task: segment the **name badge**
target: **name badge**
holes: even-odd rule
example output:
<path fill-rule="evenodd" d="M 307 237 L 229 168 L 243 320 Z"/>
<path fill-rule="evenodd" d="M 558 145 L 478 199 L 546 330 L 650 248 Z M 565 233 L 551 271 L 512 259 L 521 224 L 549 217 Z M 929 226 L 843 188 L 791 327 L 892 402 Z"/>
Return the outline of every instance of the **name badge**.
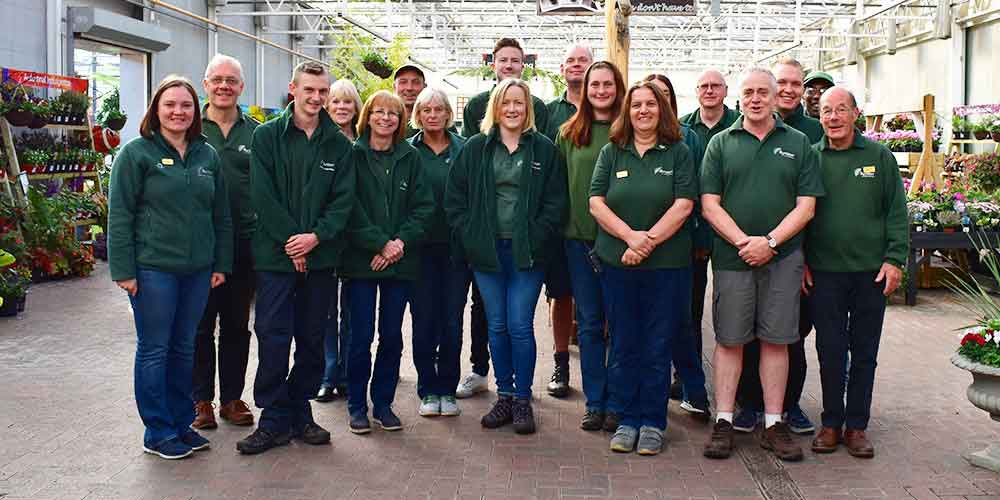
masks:
<path fill-rule="evenodd" d="M 862 169 L 863 173 L 868 174 L 875 174 L 876 172 L 876 166 L 872 165 L 868 166 L 864 166 Z"/>
<path fill-rule="evenodd" d="M 620 178 L 619 179 L 628 177 L 628 175 L 629 175 L 627 170 L 623 170 L 621 171 L 617 171 L 616 174 L 616 178 Z"/>
<path fill-rule="evenodd" d="M 173 159 L 169 158 L 163 158 L 161 161 L 162 164 L 166 166 L 172 166 L 174 163 Z"/>

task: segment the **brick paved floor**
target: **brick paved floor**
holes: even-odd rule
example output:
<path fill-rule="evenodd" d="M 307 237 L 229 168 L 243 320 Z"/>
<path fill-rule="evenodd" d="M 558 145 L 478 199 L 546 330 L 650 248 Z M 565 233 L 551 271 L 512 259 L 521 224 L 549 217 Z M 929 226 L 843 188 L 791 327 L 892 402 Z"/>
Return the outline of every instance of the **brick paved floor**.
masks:
<path fill-rule="evenodd" d="M 90 278 L 33 286 L 27 314 L 16 320 L 0 320 L 0 497 L 4 500 L 35 499 L 466 499 L 591 498 L 638 499 L 677 498 L 932 499 L 1000 499 L 1000 475 L 970 467 L 960 455 L 1000 438 L 1000 426 L 966 401 L 965 388 L 972 377 L 948 363 L 957 335 L 949 330 L 964 323 L 960 309 L 942 292 L 922 293 L 918 307 L 892 306 L 887 314 L 870 433 L 879 453 L 873 461 L 859 461 L 842 452 L 821 457 L 807 452 L 805 462 L 781 465 L 759 450 L 753 437 L 740 436 L 741 455 L 726 461 L 708 461 L 699 455 L 708 430 L 687 417 L 671 402 L 666 452 L 654 458 L 609 453 L 607 434 L 582 432 L 578 426 L 583 409 L 577 355 L 573 347 L 572 376 L 573 396 L 563 401 L 550 398 L 543 391 L 552 367 L 547 307 L 541 302 L 535 322 L 540 354 L 535 383 L 539 433 L 520 437 L 508 429 L 484 431 L 477 422 L 491 401 L 490 395 L 462 401 L 462 417 L 425 419 L 416 416 L 415 375 L 407 344 L 396 407 L 406 426 L 404 432 L 356 436 L 347 432 L 344 401 L 314 405 L 317 421 L 333 432 L 333 446 L 319 447 L 297 444 L 254 457 L 238 456 L 233 446 L 248 430 L 225 425 L 203 434 L 212 440 L 212 449 L 185 461 L 168 462 L 141 453 L 142 428 L 131 395 L 134 334 L 127 298 L 110 283 L 105 265 Z M 813 343 L 809 341 L 810 371 L 802 406 L 818 421 L 820 392 Z"/>

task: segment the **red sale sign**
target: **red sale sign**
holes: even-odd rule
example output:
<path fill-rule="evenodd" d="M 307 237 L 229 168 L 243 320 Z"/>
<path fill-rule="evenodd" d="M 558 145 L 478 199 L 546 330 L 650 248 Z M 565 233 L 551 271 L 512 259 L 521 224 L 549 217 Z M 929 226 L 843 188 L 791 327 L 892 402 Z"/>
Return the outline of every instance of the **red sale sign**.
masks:
<path fill-rule="evenodd" d="M 7 68 L 3 68 L 2 73 L 3 81 L 15 81 L 23 85 L 40 88 L 51 88 L 65 91 L 72 90 L 83 93 L 87 93 L 89 81 L 85 79 L 42 73 L 12 69 Z"/>

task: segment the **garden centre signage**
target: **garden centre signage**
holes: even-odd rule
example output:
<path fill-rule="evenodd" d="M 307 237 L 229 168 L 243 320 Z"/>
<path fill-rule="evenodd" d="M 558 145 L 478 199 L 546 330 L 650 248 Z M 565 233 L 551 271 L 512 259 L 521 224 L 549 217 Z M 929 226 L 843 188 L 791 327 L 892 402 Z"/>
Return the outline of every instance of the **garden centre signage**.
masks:
<path fill-rule="evenodd" d="M 633 15 L 664 15 L 687 16 L 693 16 L 697 14 L 696 4 L 696 0 L 632 0 L 633 11 Z"/>
<path fill-rule="evenodd" d="M 14 81 L 26 86 L 64 90 L 62 91 L 72 90 L 86 94 L 89 80 L 58 75 L 19 70 L 7 68 L 2 68 L 2 81 Z"/>

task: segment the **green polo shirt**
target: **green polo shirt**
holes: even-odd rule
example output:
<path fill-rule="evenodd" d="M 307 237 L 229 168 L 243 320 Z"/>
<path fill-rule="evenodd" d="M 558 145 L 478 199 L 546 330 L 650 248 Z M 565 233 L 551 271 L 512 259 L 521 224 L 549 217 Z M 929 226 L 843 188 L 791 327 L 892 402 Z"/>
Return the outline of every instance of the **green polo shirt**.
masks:
<path fill-rule="evenodd" d="M 809 139 L 811 144 L 817 144 L 824 136 L 824 132 L 821 123 L 817 119 L 807 116 L 804 112 L 804 107 L 800 104 L 793 113 L 783 120 L 787 125 L 806 135 Z"/>
<path fill-rule="evenodd" d="M 695 200 L 698 196 L 696 173 L 691 153 L 683 141 L 673 144 L 659 144 L 647 150 L 641 158 L 632 143 L 623 148 L 615 144 L 607 144 L 601 149 L 594 172 L 590 190 L 590 196 L 603 196 L 608 207 L 623 221 L 635 230 L 649 230 L 655 225 L 678 198 Z M 691 265 L 692 238 L 687 225 L 683 225 L 674 236 L 657 246 L 650 256 L 634 267 L 642 269 L 683 268 Z M 606 264 L 616 267 L 626 267 L 620 260 L 628 247 L 625 242 L 607 233 L 603 228 L 599 228 L 595 245 L 596 253 Z"/>
<path fill-rule="evenodd" d="M 419 131 L 409 142 L 416 149 L 420 159 L 424 181 L 430 184 L 436 203 L 435 210 L 429 225 L 428 234 L 425 243 L 445 244 L 450 242 L 450 231 L 443 208 L 444 191 L 449 171 L 465 140 L 455 133 L 447 132 L 450 143 L 442 152 L 436 154 L 423 140 L 423 132 Z"/>
<path fill-rule="evenodd" d="M 509 152 L 507 148 L 502 142 L 498 141 L 495 146 L 492 158 L 492 165 L 496 187 L 497 219 L 497 239 L 509 239 L 513 238 L 521 173 L 524 160 L 523 147 L 523 140 L 513 152 Z"/>
<path fill-rule="evenodd" d="M 709 143 L 703 161 L 700 181 L 701 193 L 722 195 L 721 206 L 743 231 L 749 236 L 764 236 L 773 230 L 795 207 L 797 197 L 804 196 L 822 197 L 824 192 L 818 165 L 818 157 L 807 137 L 776 118 L 774 129 L 761 141 L 743 128 L 743 120 L 741 116 L 730 128 L 717 134 Z M 752 269 L 738 256 L 738 249 L 716 233 L 713 248 L 713 268 L 717 270 L 744 271 Z M 800 248 L 802 237 L 800 233 L 778 246 L 775 261 L 779 260 Z"/>
<path fill-rule="evenodd" d="M 546 105 L 548 117 L 547 118 L 548 127 L 544 134 L 552 141 L 556 142 L 560 127 L 570 119 L 577 112 L 577 107 L 566 98 L 566 91 L 561 96 Z"/>
<path fill-rule="evenodd" d="M 853 143 L 847 150 L 835 150 L 830 148 L 825 138 L 813 147 L 819 155 L 821 173 L 826 196 L 817 200 L 816 213 L 807 230 L 806 243 L 807 261 L 812 269 L 830 272 L 852 272 L 877 271 L 885 261 L 902 268 L 907 258 L 909 237 L 906 198 L 898 166 L 892 153 L 884 146 L 868 139 L 856 131 Z"/>
<path fill-rule="evenodd" d="M 723 105 L 723 114 L 719 122 L 710 128 L 702 122 L 700 115 L 700 108 L 682 117 L 679 122 L 686 125 L 702 139 L 703 143 L 707 145 L 710 140 L 720 132 L 730 127 L 741 116 L 740 113 Z"/>
<path fill-rule="evenodd" d="M 480 126 L 485 114 L 489 99 L 492 89 L 481 93 L 468 100 L 463 111 L 463 123 L 461 135 L 466 138 L 470 138 L 480 132 Z M 535 129 L 540 132 L 546 132 L 548 124 L 548 113 L 545 103 L 533 94 L 532 99 L 535 122 Z"/>
<path fill-rule="evenodd" d="M 602 148 L 609 143 L 610 122 L 594 121 L 591 128 L 591 140 L 589 145 L 582 147 L 578 147 L 565 137 L 559 136 L 556 143 L 566 161 L 568 177 L 569 193 L 569 219 L 564 233 L 566 238 L 579 240 L 594 241 L 597 236 L 597 224 L 590 212 L 589 206 L 590 188 L 597 160 Z"/>
<path fill-rule="evenodd" d="M 202 115 L 202 129 L 207 141 L 217 152 L 221 160 L 222 170 L 226 185 L 235 236 L 241 239 L 251 239 L 256 228 L 256 215 L 250 200 L 250 170 L 251 142 L 254 130 L 260 124 L 250 117 L 239 112 L 237 120 L 230 129 L 228 136 L 224 136 L 219 126 L 207 117 L 203 108 Z"/>

